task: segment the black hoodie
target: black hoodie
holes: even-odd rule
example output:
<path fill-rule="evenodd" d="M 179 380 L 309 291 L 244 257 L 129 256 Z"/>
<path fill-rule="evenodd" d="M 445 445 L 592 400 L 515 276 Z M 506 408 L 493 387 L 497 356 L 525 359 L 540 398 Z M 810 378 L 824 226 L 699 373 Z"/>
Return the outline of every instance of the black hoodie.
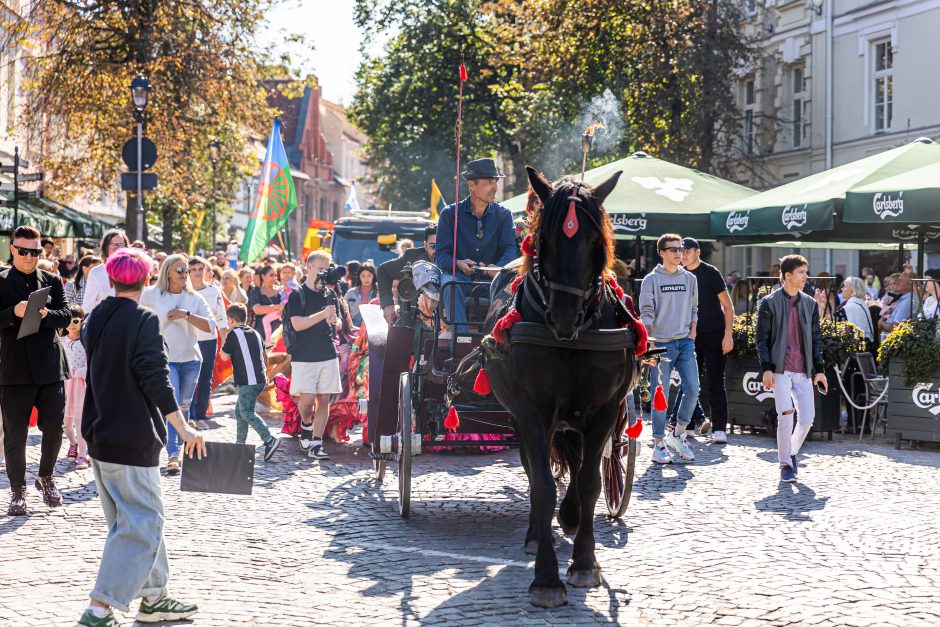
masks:
<path fill-rule="evenodd" d="M 160 451 L 165 444 L 167 436 L 164 416 L 179 410 L 169 378 L 168 360 L 157 314 L 127 298 L 111 296 L 96 306 L 83 325 L 82 339 L 87 355 L 87 384 L 82 423 L 82 434 L 88 445 L 88 453 L 94 460 L 132 466 L 151 467 L 158 466 Z"/>

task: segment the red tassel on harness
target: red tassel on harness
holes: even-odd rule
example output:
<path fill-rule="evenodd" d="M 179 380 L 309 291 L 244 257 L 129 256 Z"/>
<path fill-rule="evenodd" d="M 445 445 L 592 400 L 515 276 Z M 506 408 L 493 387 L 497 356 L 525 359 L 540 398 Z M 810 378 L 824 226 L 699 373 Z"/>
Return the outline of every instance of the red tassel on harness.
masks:
<path fill-rule="evenodd" d="M 563 232 L 570 240 L 577 232 L 579 227 L 575 205 L 575 201 L 571 200 L 569 204 L 569 208 L 563 224 Z"/>
<path fill-rule="evenodd" d="M 533 238 L 532 234 L 527 234 L 523 239 L 521 245 L 521 251 L 523 255 L 528 256 L 535 256 L 535 250 L 533 242 Z"/>
<path fill-rule="evenodd" d="M 518 290 L 519 285 L 524 281 L 526 275 L 520 275 L 513 280 L 510 285 L 510 293 L 515 294 Z"/>
<path fill-rule="evenodd" d="M 665 394 L 662 385 L 658 385 L 656 388 L 654 397 L 653 408 L 656 411 L 663 412 L 667 410 L 668 406 Z"/>
<path fill-rule="evenodd" d="M 643 423 L 641 418 L 638 418 L 637 421 L 626 429 L 626 435 L 632 439 L 637 439 L 640 435 L 642 431 L 643 427 Z"/>
<path fill-rule="evenodd" d="M 483 368 L 481 367 L 475 380 L 473 390 L 477 394 L 483 396 L 489 395 L 491 391 L 490 383 L 487 374 Z"/>
<path fill-rule="evenodd" d="M 458 414 L 455 407 L 451 406 L 446 416 L 444 422 L 444 428 L 450 432 L 455 432 L 459 427 L 460 422 Z"/>
<path fill-rule="evenodd" d="M 466 81 L 468 80 L 468 76 L 466 68 L 464 64 L 461 64 L 459 68 L 459 74 L 460 80 L 461 82 Z"/>
<path fill-rule="evenodd" d="M 522 321 L 521 315 L 516 309 L 512 309 L 498 320 L 493 329 L 491 334 L 498 345 L 505 341 L 504 332 L 508 330 L 516 323 Z"/>

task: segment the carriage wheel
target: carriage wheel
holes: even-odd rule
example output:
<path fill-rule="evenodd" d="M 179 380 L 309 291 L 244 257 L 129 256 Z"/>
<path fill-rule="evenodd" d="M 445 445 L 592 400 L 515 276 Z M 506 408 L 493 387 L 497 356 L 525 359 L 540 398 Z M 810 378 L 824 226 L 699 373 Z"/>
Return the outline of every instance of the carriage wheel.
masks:
<path fill-rule="evenodd" d="M 373 467 L 375 475 L 375 481 L 378 483 L 382 483 L 384 480 L 385 473 L 387 466 L 387 462 L 383 459 L 374 459 L 373 462 Z"/>
<path fill-rule="evenodd" d="M 400 377 L 398 415 L 399 454 L 398 455 L 399 509 L 401 517 L 408 518 L 410 511 L 412 450 L 413 410 L 411 396 L 410 373 L 402 373 Z"/>
<path fill-rule="evenodd" d="M 601 468 L 605 500 L 609 516 L 619 518 L 624 514 L 628 507 L 632 491 L 636 460 L 639 444 L 637 440 L 622 435 L 626 439 L 622 448 L 612 447 L 609 457 L 602 457 Z"/>

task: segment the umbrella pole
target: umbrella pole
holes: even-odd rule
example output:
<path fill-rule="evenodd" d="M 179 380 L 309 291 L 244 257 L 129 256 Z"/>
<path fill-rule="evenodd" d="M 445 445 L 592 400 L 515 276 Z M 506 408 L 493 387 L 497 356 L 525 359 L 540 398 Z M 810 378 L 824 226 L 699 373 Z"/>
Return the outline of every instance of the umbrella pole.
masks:
<path fill-rule="evenodd" d="M 925 235 L 923 231 L 918 232 L 918 238 L 916 254 L 916 271 L 920 276 L 924 276 L 925 266 Z"/>
<path fill-rule="evenodd" d="M 642 257 L 642 237 L 638 234 L 635 239 L 636 257 L 636 266 L 634 270 L 634 278 L 641 278 L 640 273 Z"/>
<path fill-rule="evenodd" d="M 903 272 L 903 267 L 905 259 L 904 250 L 904 242 L 900 242 L 898 252 L 899 252 L 898 261 L 898 272 Z"/>

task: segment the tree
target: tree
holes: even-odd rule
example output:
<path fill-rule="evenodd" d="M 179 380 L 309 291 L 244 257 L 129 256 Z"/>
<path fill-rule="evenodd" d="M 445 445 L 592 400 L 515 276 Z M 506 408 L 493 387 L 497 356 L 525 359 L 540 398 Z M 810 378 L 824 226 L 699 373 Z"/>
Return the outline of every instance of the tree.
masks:
<path fill-rule="evenodd" d="M 37 0 L 31 4 L 29 16 L 13 30 L 13 36 L 29 50 L 24 58 L 30 99 L 23 122 L 33 133 L 41 128 L 44 139 L 40 157 L 51 189 L 62 194 L 86 195 L 93 191 L 114 190 L 121 170 L 120 149 L 124 141 L 134 136 L 134 117 L 128 86 L 133 77 L 144 74 L 153 86 L 146 112 L 146 135 L 156 143 L 159 157 L 153 169 L 160 179 L 157 191 L 145 194 L 149 222 L 161 225 L 166 248 L 182 233 L 184 241 L 195 235 L 197 219 L 215 189 L 216 198 L 225 198 L 257 163 L 249 139 L 262 133 L 271 116 L 258 82 L 265 59 L 254 51 L 254 36 L 264 17 L 265 0 Z M 214 140 L 221 145 L 214 183 L 209 158 L 209 145 Z M 132 233 L 137 222 L 132 210 L 128 211 L 126 225 Z"/>

